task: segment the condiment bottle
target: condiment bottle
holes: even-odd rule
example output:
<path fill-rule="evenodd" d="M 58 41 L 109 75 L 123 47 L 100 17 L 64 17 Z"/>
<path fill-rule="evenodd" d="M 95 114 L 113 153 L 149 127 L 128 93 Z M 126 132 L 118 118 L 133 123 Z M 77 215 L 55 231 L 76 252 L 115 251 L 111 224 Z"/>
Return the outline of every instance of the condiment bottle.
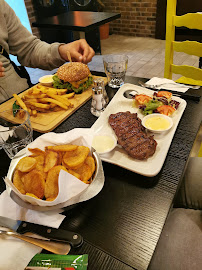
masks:
<path fill-rule="evenodd" d="M 104 80 L 100 78 L 94 80 L 94 85 L 92 88 L 92 98 L 91 109 L 91 113 L 96 116 L 99 117 L 101 114 L 105 109 L 109 101 L 109 99 L 106 92 L 104 84 Z"/>

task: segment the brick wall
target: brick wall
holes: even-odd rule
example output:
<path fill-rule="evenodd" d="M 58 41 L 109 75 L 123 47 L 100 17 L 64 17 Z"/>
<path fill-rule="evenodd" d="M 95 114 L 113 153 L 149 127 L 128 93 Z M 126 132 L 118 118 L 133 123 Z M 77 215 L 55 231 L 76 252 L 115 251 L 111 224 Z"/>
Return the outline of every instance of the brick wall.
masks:
<path fill-rule="evenodd" d="M 38 29 L 36 27 L 32 27 L 32 22 L 36 21 L 36 19 L 32 3 L 32 0 L 24 0 L 28 15 L 28 16 L 32 30 L 32 33 L 37 36 L 40 37 L 40 35 Z"/>
<path fill-rule="evenodd" d="M 104 10 L 110 12 L 121 13 L 121 18 L 114 21 L 110 23 L 110 32 L 114 34 L 128 35 L 132 36 L 151 37 L 155 37 L 156 18 L 157 0 L 102 0 L 103 4 L 105 5 Z"/>
<path fill-rule="evenodd" d="M 115 34 L 134 36 L 149 37 L 155 37 L 156 18 L 157 0 L 101 0 L 105 6 L 103 11 L 110 12 L 121 13 L 121 18 L 111 22 L 110 25 L 110 33 Z M 30 18 L 30 24 L 36 20 L 33 7 L 32 0 L 24 0 L 27 9 L 29 20 Z M 32 28 L 33 33 L 39 37 L 39 33 L 37 28 Z"/>

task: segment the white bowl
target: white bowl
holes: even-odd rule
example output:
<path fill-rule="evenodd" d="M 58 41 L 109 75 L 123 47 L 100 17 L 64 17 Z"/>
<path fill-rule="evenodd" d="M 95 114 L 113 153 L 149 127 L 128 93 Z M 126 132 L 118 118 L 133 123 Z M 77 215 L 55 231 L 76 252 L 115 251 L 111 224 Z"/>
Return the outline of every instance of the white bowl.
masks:
<path fill-rule="evenodd" d="M 96 134 L 93 139 L 92 146 L 95 149 L 98 154 L 103 155 L 101 154 L 106 154 L 112 151 L 117 145 L 117 140 L 115 136 L 111 134 L 102 133 L 100 134 Z"/>
<path fill-rule="evenodd" d="M 173 123 L 172 118 L 166 115 L 158 113 L 152 113 L 154 114 L 150 114 L 144 117 L 142 121 L 142 125 L 148 130 L 155 133 L 160 133 L 165 132 L 169 130 L 170 130 L 173 125 Z M 149 123 L 148 124 L 148 119 L 151 122 Z"/>
<path fill-rule="evenodd" d="M 44 76 L 40 78 L 39 77 L 39 81 L 42 85 L 46 86 L 50 86 L 49 87 L 53 85 L 53 75 L 46 75 Z"/>

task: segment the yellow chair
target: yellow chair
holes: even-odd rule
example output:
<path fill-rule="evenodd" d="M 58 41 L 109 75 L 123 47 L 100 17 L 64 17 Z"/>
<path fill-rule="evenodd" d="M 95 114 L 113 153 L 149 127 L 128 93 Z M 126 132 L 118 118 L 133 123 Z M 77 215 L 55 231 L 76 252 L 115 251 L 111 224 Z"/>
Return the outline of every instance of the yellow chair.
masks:
<path fill-rule="evenodd" d="M 194 55 L 202 58 L 202 43 L 195 41 L 175 41 L 175 27 L 184 27 L 192 29 L 202 30 L 202 14 L 198 13 L 189 13 L 180 16 L 176 16 L 176 12 L 177 0 L 167 0 L 167 6 L 166 29 L 166 41 L 165 58 L 165 62 L 164 77 L 172 80 L 172 75 L 173 73 L 182 75 L 183 77 L 179 78 L 176 82 L 194 85 L 198 85 L 202 86 L 202 69 L 191 66 L 183 65 L 177 65 L 173 64 L 174 51 L 179 52 L 183 52 L 190 55 Z"/>

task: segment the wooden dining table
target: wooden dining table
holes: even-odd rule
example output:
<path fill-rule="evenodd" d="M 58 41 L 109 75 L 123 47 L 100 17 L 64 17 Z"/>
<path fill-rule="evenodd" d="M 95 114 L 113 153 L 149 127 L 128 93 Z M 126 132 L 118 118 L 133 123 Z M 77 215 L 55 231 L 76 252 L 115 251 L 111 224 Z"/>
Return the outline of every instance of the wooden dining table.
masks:
<path fill-rule="evenodd" d="M 71 249 L 70 254 L 88 254 L 89 258 L 88 270 L 104 270 L 108 269 L 113 270 L 130 270 L 134 269 L 143 270 L 147 269 L 151 260 L 168 215 L 173 205 L 173 201 L 183 177 L 188 159 L 202 119 L 202 99 L 198 102 L 191 100 L 187 100 L 187 105 L 174 136 L 164 163 L 162 168 L 156 176 L 152 177 L 143 176 L 118 166 L 106 162 L 102 162 L 105 178 L 104 186 L 98 195 L 89 200 L 65 209 L 63 213 L 67 216 L 60 226 L 61 229 L 75 231 L 82 235 L 84 239 L 84 244 L 80 247 L 75 249 Z M 53 131 L 57 133 L 66 132 L 74 128 L 90 128 L 98 118 L 90 113 L 91 100 L 89 100 Z M 0 187 L 1 193 L 5 188 L 3 178 L 7 173 L 10 161 L 4 151 L 0 150 L 1 159 L 0 166 L 0 177 L 1 175 Z M 146 82 L 146 79 L 126 76 L 126 82 L 134 84 L 138 84 L 139 79 Z M 112 99 L 117 90 L 112 89 L 106 86 L 108 96 Z M 202 87 L 198 90 L 188 90 L 188 92 L 202 94 Z M 42 134 L 34 131 L 34 139 Z M 93 74 L 104 76 L 104 73 L 92 72 Z"/>
<path fill-rule="evenodd" d="M 40 18 L 31 24 L 34 27 L 38 27 L 39 29 L 56 30 L 68 30 L 75 31 L 79 33 L 80 38 L 86 38 L 90 46 L 94 48 L 93 44 L 98 44 L 100 54 L 101 53 L 100 36 L 97 36 L 93 30 L 98 29 L 99 33 L 99 29 L 98 27 L 105 24 L 117 19 L 121 17 L 121 13 L 104 12 L 82 11 L 70 11 L 54 16 L 44 18 Z"/>

